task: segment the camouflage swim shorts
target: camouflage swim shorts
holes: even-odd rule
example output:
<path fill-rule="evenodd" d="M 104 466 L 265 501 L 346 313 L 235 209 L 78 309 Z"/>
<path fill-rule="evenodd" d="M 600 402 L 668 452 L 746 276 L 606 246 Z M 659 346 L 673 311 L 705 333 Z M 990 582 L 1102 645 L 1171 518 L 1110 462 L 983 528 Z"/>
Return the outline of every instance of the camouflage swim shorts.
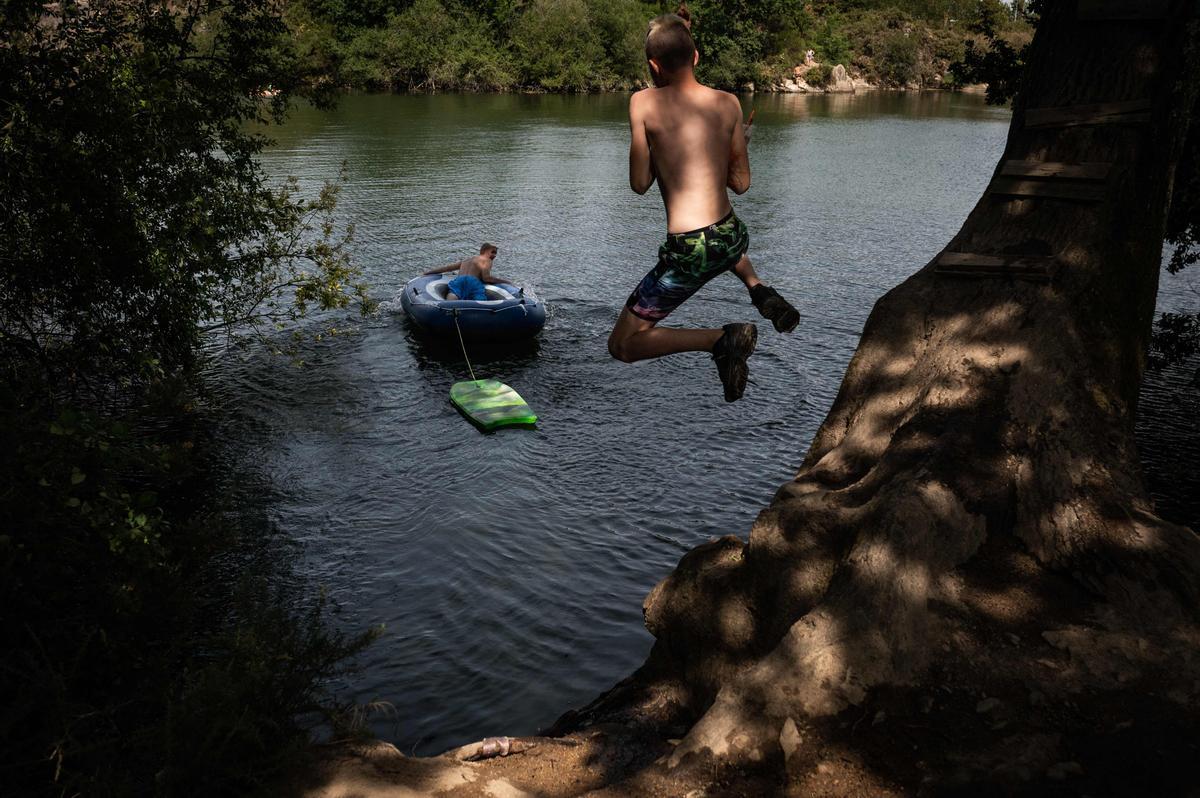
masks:
<path fill-rule="evenodd" d="M 666 242 L 660 247 L 658 264 L 645 276 L 625 304 L 635 316 L 651 322 L 661 321 L 711 279 L 734 267 L 748 248 L 749 236 L 745 225 L 732 211 L 722 220 L 698 230 L 668 235 Z"/>

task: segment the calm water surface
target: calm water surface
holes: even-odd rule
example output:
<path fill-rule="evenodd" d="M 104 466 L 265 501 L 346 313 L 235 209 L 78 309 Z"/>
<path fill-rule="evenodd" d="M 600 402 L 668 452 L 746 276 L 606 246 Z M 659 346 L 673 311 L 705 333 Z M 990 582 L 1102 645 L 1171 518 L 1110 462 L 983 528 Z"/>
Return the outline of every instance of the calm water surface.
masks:
<path fill-rule="evenodd" d="M 267 519 L 277 545 L 295 551 L 297 578 L 327 589 L 348 631 L 383 623 L 387 632 L 364 656 L 362 673 L 345 685 L 348 697 L 391 702 L 396 716 L 377 718 L 376 731 L 408 752 L 428 753 L 494 733 L 530 733 L 602 691 L 641 663 L 652 642 L 641 620 L 641 600 L 689 548 L 716 535 L 744 534 L 779 485 L 791 477 L 834 396 L 873 301 L 933 256 L 956 231 L 986 184 L 1006 136 L 1009 114 L 972 96 L 875 94 L 857 97 L 759 97 L 752 156 L 754 186 L 735 206 L 751 230 L 751 255 L 762 276 L 798 305 L 804 321 L 790 337 L 763 331 L 745 399 L 726 406 L 711 359 L 697 353 L 627 367 L 608 358 L 604 342 L 624 298 L 653 261 L 666 226 L 656 189 L 642 198 L 628 191 L 625 96 L 354 96 L 332 112 L 298 111 L 263 158 L 271 174 L 298 176 L 309 189 L 345 170 L 340 214 L 356 223 L 356 256 L 384 309 L 352 334 L 305 344 L 303 369 L 255 351 L 223 357 L 213 376 L 240 454 L 235 500 Z M 542 418 L 537 430 L 481 435 L 452 409 L 447 391 L 467 373 L 458 354 L 426 345 L 409 327 L 393 297 L 419 271 L 471 255 L 484 239 L 500 245 L 496 272 L 535 287 L 552 311 L 537 345 L 511 353 L 476 353 L 476 370 L 514 385 Z M 673 315 L 672 324 L 709 326 L 758 318 L 736 278 L 723 276 Z"/>

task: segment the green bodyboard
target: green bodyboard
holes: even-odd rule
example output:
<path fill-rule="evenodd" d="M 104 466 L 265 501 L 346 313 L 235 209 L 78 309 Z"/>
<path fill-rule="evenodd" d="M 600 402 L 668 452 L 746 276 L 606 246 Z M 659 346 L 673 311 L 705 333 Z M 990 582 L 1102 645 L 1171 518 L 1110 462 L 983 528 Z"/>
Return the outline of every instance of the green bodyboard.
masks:
<path fill-rule="evenodd" d="M 450 390 L 450 401 L 473 423 L 486 432 L 509 426 L 533 426 L 538 418 L 514 389 L 496 380 L 485 379 L 455 383 Z"/>

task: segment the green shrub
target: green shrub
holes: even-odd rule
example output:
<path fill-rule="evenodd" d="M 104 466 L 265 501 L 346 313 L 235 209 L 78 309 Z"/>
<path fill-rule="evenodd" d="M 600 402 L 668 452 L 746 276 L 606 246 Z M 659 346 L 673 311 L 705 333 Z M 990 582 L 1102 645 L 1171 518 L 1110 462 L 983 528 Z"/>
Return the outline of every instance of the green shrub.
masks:
<path fill-rule="evenodd" d="M 604 71 L 605 53 L 598 31 L 591 25 L 588 4 L 583 0 L 533 0 L 516 23 L 512 37 L 512 45 L 523 82 L 551 90 L 582 91 L 602 86 L 612 77 Z"/>
<path fill-rule="evenodd" d="M 901 30 L 893 30 L 882 36 L 878 48 L 876 66 L 880 78 L 886 85 L 904 86 L 916 79 L 918 75 L 917 61 L 918 55 L 918 40 L 908 32 Z"/>
<path fill-rule="evenodd" d="M 818 88 L 822 88 L 828 85 L 832 77 L 833 70 L 833 66 L 827 63 L 820 63 L 809 68 L 804 75 L 804 81 L 809 85 Z"/>
<path fill-rule="evenodd" d="M 271 187 L 257 157 L 266 143 L 261 125 L 282 120 L 292 97 L 328 100 L 305 57 L 331 54 L 320 24 L 292 37 L 275 3 L 198 0 L 192 3 L 8 4 L 0 17 L 0 171 L 4 176 L 5 223 L 0 226 L 0 460 L 0 703 L 0 782 L 6 795 L 242 794 L 279 769 L 309 738 L 296 712 L 331 708 L 323 686 L 363 642 L 327 633 L 320 608 L 297 613 L 293 599 L 235 590 L 219 566 L 240 536 L 220 515 L 222 458 L 200 455 L 203 429 L 182 409 L 160 414 L 154 397 L 190 382 L 207 332 L 279 325 L 313 307 L 338 308 L 366 298 L 333 219 L 336 188 L 302 199 L 294 181 Z"/>
<path fill-rule="evenodd" d="M 389 90 L 393 84 L 393 77 L 384 62 L 384 56 L 389 48 L 389 39 L 386 30 L 375 28 L 366 28 L 360 30 L 357 34 L 340 48 L 340 80 L 347 85 L 375 90 Z"/>
<path fill-rule="evenodd" d="M 496 37 L 485 21 L 477 16 L 452 14 L 440 0 L 417 0 L 409 8 L 389 21 L 385 46 L 382 57 L 392 85 L 406 89 L 489 89 L 494 90 L 510 88 L 516 81 L 515 73 L 508 53 L 497 46 Z"/>
<path fill-rule="evenodd" d="M 204 0 L 185 6 L 132 3 L 105 6 L 69 4 L 55 25 L 46 24 L 34 5 L 0 15 L 0 105 L 6 118 L 0 129 L 0 173 L 4 174 L 5 222 L 0 227 L 0 324 L 0 368 L 32 361 L 61 378 L 100 378 L 105 386 L 150 381 L 189 366 L 206 330 L 287 321 L 306 303 L 330 309 L 366 299 L 337 226 L 325 226 L 337 197 L 333 190 L 314 200 L 302 199 L 291 186 L 271 187 L 257 158 L 267 140 L 248 124 L 282 120 L 291 96 L 301 90 L 306 75 L 273 3 L 228 4 Z M 279 91 L 271 100 L 260 95 L 269 86 Z"/>
<path fill-rule="evenodd" d="M 348 83 L 341 75 L 342 44 L 338 39 L 332 23 L 314 16 L 303 3 L 290 3 L 285 8 L 284 19 L 291 36 L 285 46 L 291 51 L 291 59 L 296 68 L 300 81 L 312 88 L 330 89 Z"/>
<path fill-rule="evenodd" d="M 835 16 L 825 17 L 824 24 L 818 27 L 812 41 L 817 60 L 822 63 L 833 65 L 840 64 L 846 65 L 850 63 L 852 54 L 850 41 L 846 34 L 839 17 Z"/>
<path fill-rule="evenodd" d="M 644 40 L 648 20 L 659 12 L 654 6 L 637 0 L 588 0 L 589 19 L 597 31 L 604 50 L 603 88 L 629 88 L 648 82 L 649 76 L 645 59 Z"/>

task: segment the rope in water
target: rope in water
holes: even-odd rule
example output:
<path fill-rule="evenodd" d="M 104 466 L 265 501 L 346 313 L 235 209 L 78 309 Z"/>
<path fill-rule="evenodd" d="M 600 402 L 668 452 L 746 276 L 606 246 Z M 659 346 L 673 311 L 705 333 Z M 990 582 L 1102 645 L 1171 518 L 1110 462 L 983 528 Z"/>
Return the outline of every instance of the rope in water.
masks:
<path fill-rule="evenodd" d="M 468 367 L 473 382 L 476 381 L 472 366 L 466 351 L 465 344 L 459 324 L 458 319 L 458 311 L 456 308 L 453 312 L 453 317 L 463 355 Z"/>

